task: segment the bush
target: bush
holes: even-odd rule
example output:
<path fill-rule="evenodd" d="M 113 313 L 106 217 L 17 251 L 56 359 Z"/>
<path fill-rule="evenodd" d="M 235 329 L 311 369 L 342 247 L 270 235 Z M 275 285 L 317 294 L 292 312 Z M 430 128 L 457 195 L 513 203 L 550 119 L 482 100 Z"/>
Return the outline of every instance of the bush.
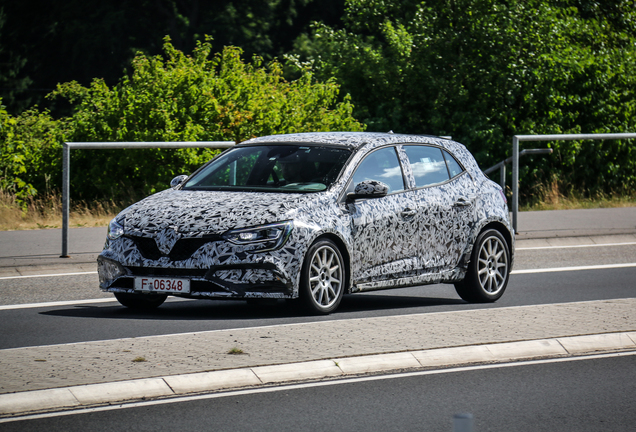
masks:
<path fill-rule="evenodd" d="M 65 126 L 64 122 L 60 122 L 52 119 L 48 111 L 39 112 L 36 107 L 26 111 L 15 117 L 10 116 L 0 104 L 0 189 L 10 193 L 15 196 L 19 203 L 24 204 L 28 198 L 35 196 L 40 191 L 48 191 L 61 177 L 61 152 Z"/>
<path fill-rule="evenodd" d="M 47 97 L 67 99 L 74 107 L 74 114 L 68 118 L 53 120 L 48 113 L 30 110 L 15 118 L 2 111 L 3 153 L 0 167 L 3 171 L 2 188 L 12 192 L 23 198 L 35 195 L 40 188 L 61 186 L 61 146 L 62 142 L 217 141 L 241 141 L 257 136 L 308 131 L 363 130 L 364 126 L 351 116 L 353 108 L 347 95 L 338 103 L 339 88 L 332 79 L 322 83 L 315 81 L 309 72 L 304 72 L 298 80 L 289 82 L 283 78 L 281 65 L 276 62 L 265 64 L 256 56 L 249 65 L 241 60 L 242 51 L 235 47 L 225 47 L 222 52 L 211 56 L 211 43 L 199 43 L 190 57 L 175 49 L 167 37 L 164 46 L 165 56 L 149 56 L 139 53 L 132 62 L 132 73 L 123 77 L 117 85 L 110 89 L 101 79 L 95 79 L 89 87 L 84 87 L 75 82 L 61 84 Z M 216 154 L 219 150 L 199 149 L 129 149 L 123 150 L 77 150 L 71 152 L 71 190 L 73 197 L 87 200 L 108 198 L 119 201 L 135 199 L 168 187 L 170 180 L 177 175 L 191 172 Z"/>

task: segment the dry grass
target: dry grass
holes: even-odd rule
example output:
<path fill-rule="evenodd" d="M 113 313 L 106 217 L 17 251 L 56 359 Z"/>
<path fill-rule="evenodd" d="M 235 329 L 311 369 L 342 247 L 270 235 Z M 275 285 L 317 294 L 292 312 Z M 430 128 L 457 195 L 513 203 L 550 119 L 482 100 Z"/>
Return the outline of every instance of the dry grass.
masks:
<path fill-rule="evenodd" d="M 636 207 L 636 194 L 629 195 L 619 194 L 605 195 L 601 193 L 588 197 L 584 196 L 580 193 L 572 192 L 568 194 L 563 193 L 558 181 L 553 180 L 549 186 L 538 186 L 532 199 L 533 203 L 520 206 L 520 211 L 547 210 L 557 210 L 580 209 L 630 207 Z"/>
<path fill-rule="evenodd" d="M 24 209 L 20 206 L 12 195 L 0 190 L 0 231 L 57 228 L 62 228 L 62 197 L 54 193 L 40 198 L 29 200 Z M 636 195 L 618 196 L 606 196 L 600 195 L 590 198 L 575 195 L 566 197 L 560 190 L 558 183 L 554 181 L 549 187 L 541 187 L 535 192 L 533 204 L 520 205 L 520 211 L 578 209 L 622 207 L 636 207 Z M 107 226 L 109 222 L 126 205 L 110 202 L 87 202 L 72 203 L 70 214 L 69 227 L 90 227 Z"/>
<path fill-rule="evenodd" d="M 14 196 L 0 189 L 0 230 L 18 230 L 35 229 L 62 228 L 62 200 L 60 195 L 53 194 L 29 200 L 24 207 L 17 203 Z M 111 202 L 100 202 L 92 203 L 80 202 L 71 204 L 71 209 L 69 213 L 69 227 L 86 227 L 107 226 L 109 221 L 124 207 Z"/>

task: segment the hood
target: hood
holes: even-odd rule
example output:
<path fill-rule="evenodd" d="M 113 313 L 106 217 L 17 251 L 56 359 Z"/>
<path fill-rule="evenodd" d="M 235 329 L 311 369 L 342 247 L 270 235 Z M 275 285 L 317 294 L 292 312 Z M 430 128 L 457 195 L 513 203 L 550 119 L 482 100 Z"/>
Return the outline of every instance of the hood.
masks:
<path fill-rule="evenodd" d="M 228 230 L 293 219 L 299 207 L 304 206 L 322 194 L 293 194 L 249 192 L 203 191 L 187 191 L 170 189 L 151 196 L 131 206 L 122 212 L 118 220 L 123 223 L 126 234 L 153 237 L 170 232 L 177 237 L 199 237 L 209 234 L 220 234 Z"/>

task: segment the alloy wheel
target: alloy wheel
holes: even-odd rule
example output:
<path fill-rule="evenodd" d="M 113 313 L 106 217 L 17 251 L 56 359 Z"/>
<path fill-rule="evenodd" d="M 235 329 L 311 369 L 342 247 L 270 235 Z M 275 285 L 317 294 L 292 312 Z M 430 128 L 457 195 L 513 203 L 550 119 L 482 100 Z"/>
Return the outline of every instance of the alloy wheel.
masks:
<path fill-rule="evenodd" d="M 343 265 L 339 253 L 329 245 L 323 245 L 316 250 L 311 258 L 309 269 L 309 289 L 314 303 L 320 308 L 329 309 L 340 299 L 343 285 Z"/>
<path fill-rule="evenodd" d="M 508 258 L 504 243 L 497 237 L 493 236 L 488 238 L 483 242 L 478 254 L 478 276 L 479 282 L 483 289 L 489 294 L 493 295 L 498 293 L 501 289 L 505 287 L 509 267 L 508 262 Z"/>

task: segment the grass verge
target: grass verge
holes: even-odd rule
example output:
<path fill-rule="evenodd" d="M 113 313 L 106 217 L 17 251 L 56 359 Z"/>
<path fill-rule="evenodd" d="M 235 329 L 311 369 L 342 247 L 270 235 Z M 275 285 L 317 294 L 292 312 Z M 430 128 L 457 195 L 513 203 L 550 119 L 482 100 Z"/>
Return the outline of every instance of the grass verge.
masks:
<path fill-rule="evenodd" d="M 555 180 L 549 186 L 541 185 L 534 189 L 534 193 L 530 196 L 525 197 L 526 204 L 520 204 L 519 211 L 526 211 L 559 210 L 605 208 L 636 207 L 636 193 L 629 194 L 625 193 L 608 194 L 598 193 L 590 195 L 585 195 L 577 191 L 571 190 L 566 193 L 562 193 L 563 187 Z"/>
<path fill-rule="evenodd" d="M 31 199 L 22 207 L 16 200 L 14 196 L 0 189 L 0 231 L 36 229 L 62 228 L 62 200 L 60 195 L 53 193 L 39 198 Z M 590 198 L 574 194 L 567 196 L 560 193 L 558 187 L 552 186 L 548 188 L 540 188 L 533 197 L 532 204 L 520 204 L 520 211 L 554 210 L 629 207 L 636 207 L 636 195 L 618 196 L 606 196 L 600 195 Z M 126 205 L 110 201 L 86 203 L 82 202 L 73 203 L 69 215 L 69 227 L 92 227 L 107 226 L 110 220 L 118 214 Z"/>
<path fill-rule="evenodd" d="M 60 195 L 52 193 L 39 198 L 29 199 L 24 206 L 17 202 L 14 196 L 0 189 L 0 230 L 16 230 L 62 228 L 62 200 Z M 107 226 L 109 222 L 124 206 L 110 201 L 89 203 L 83 202 L 73 203 L 69 212 L 69 227 L 88 227 Z"/>

